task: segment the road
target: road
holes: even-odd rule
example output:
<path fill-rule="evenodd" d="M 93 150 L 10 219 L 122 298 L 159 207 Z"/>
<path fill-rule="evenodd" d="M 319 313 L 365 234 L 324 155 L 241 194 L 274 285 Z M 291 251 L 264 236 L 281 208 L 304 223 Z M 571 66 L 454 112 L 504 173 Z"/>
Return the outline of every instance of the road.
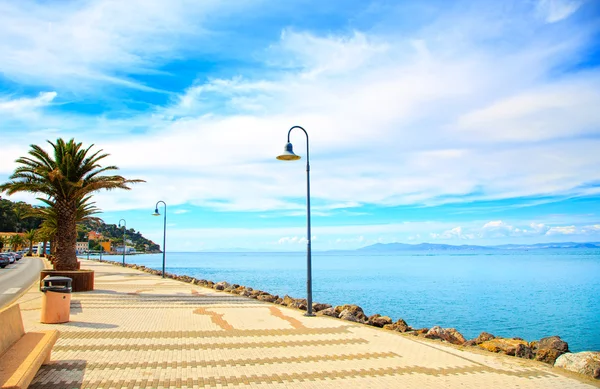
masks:
<path fill-rule="evenodd" d="M 25 290 L 29 288 L 34 281 L 39 279 L 39 273 L 44 268 L 42 260 L 37 257 L 23 257 L 21 260 L 9 265 L 5 268 L 0 270 L 0 309 L 11 302 Z"/>

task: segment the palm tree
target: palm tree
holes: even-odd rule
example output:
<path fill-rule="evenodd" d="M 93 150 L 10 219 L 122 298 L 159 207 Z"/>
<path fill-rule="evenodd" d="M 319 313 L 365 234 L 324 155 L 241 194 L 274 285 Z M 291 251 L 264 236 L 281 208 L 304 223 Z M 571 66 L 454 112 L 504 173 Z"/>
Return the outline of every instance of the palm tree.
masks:
<path fill-rule="evenodd" d="M 103 189 L 130 189 L 129 184 L 144 182 L 138 179 L 130 180 L 118 175 L 101 175 L 107 171 L 119 170 L 116 166 L 100 167 L 99 162 L 109 154 L 101 154 L 102 150 L 91 153 L 92 145 L 87 148 L 83 148 L 81 143 L 76 143 L 74 139 L 66 142 L 62 139 L 57 139 L 56 143 L 48 142 L 53 147 L 53 157 L 37 145 L 31 145 L 30 157 L 22 157 L 16 160 L 19 165 L 10 177 L 10 181 L 0 186 L 0 191 L 5 191 L 10 195 L 19 192 L 41 193 L 47 197 L 44 201 L 48 203 L 56 214 L 56 251 L 55 270 L 73 270 L 77 269 L 76 244 L 77 232 L 76 234 L 77 212 L 78 206 L 93 193 Z"/>
<path fill-rule="evenodd" d="M 9 241 L 10 246 L 11 244 L 12 251 L 16 251 L 20 249 L 25 243 L 25 240 L 22 235 L 18 234 L 15 234 L 10 236 Z"/>
<path fill-rule="evenodd" d="M 51 250 L 53 255 L 55 252 L 56 246 L 55 242 L 58 229 L 58 217 L 52 201 L 41 199 L 39 199 L 49 205 L 46 207 L 32 209 L 30 216 L 34 216 L 41 217 L 43 220 L 39 230 L 40 235 L 44 237 L 43 241 L 42 256 L 45 256 L 46 252 L 47 242 L 51 242 Z M 96 207 L 94 202 L 88 203 L 92 196 L 90 196 L 78 201 L 75 220 L 77 224 L 88 221 L 97 222 L 101 221 L 101 219 L 92 215 L 100 212 L 100 210 Z"/>
<path fill-rule="evenodd" d="M 29 230 L 25 233 L 25 238 L 27 242 L 29 245 L 27 256 L 32 256 L 33 246 L 35 239 L 36 241 L 37 235 L 37 231 L 33 229 Z"/>

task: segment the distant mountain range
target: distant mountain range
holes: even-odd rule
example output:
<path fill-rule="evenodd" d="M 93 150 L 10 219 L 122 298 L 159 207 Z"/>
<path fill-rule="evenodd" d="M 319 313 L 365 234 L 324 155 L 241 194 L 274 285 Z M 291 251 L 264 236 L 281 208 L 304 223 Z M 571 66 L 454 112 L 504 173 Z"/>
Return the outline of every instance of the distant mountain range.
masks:
<path fill-rule="evenodd" d="M 385 244 L 379 243 L 358 249 L 358 251 L 371 251 L 373 252 L 382 251 L 468 251 L 499 250 L 521 250 L 569 248 L 600 248 L 600 242 L 588 242 L 584 243 L 568 242 L 559 242 L 557 243 L 541 243 L 524 245 L 522 244 L 509 244 L 492 246 L 462 245 L 435 244 L 429 243 L 414 244 L 393 243 Z"/>

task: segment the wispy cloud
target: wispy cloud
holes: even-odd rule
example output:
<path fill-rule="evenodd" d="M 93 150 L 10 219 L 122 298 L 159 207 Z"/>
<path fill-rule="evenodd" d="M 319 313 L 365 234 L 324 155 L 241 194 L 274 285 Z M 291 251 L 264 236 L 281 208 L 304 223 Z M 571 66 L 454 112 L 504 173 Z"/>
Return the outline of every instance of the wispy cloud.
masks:
<path fill-rule="evenodd" d="M 579 9 L 583 2 L 582 0 L 538 0 L 537 8 L 540 15 L 544 18 L 546 22 L 551 23 L 557 22 L 567 18 Z"/>

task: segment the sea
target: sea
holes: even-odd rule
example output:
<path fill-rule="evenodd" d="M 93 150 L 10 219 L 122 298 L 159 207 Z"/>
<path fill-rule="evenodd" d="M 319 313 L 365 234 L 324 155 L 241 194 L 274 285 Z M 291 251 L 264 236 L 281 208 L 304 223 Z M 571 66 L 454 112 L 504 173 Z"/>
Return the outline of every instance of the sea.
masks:
<path fill-rule="evenodd" d="M 414 328 L 432 327 L 436 325 L 455 328 L 469 340 L 484 331 L 503 337 L 519 337 L 529 341 L 556 334 L 567 342 L 571 351 L 600 351 L 600 249 L 539 249 L 535 250 L 445 251 L 393 252 L 312 252 L 312 277 L 313 301 L 333 305 L 358 304 L 368 316 L 378 313 L 390 317 L 395 321 L 401 318 Z M 223 281 L 247 286 L 281 296 L 288 295 L 297 298 L 306 298 L 307 266 L 306 252 L 166 252 L 166 272 L 215 281 Z M 126 262 L 162 270 L 162 254 L 126 255 Z M 121 257 L 104 256 L 104 259 L 121 261 Z"/>

